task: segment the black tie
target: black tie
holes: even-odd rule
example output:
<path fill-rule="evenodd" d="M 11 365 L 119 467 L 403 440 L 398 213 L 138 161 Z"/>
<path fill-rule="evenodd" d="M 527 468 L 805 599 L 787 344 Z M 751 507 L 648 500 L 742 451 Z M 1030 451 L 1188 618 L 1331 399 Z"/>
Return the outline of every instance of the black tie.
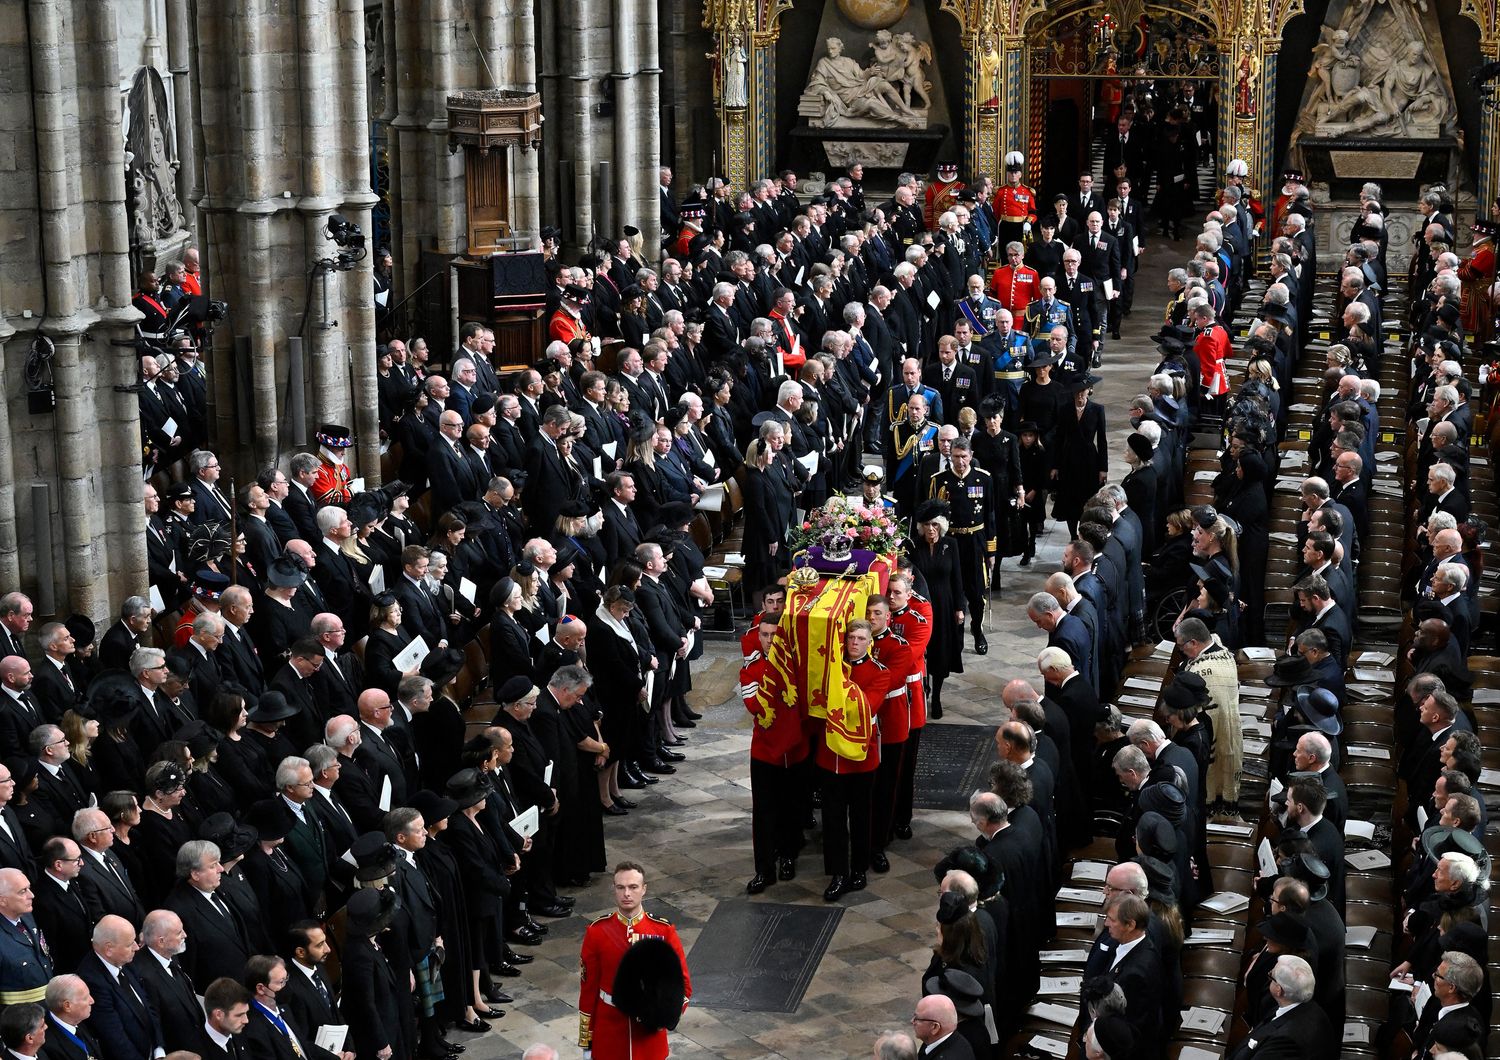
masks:
<path fill-rule="evenodd" d="M 333 1008 L 333 999 L 325 981 L 321 975 L 320 971 L 315 969 L 312 976 L 312 980 L 325 1004 L 331 1009 Z"/>
<path fill-rule="evenodd" d="M 128 891 L 132 890 L 131 885 L 127 882 L 115 856 L 106 851 L 103 856 L 103 863 L 107 870 L 113 875 L 123 888 Z"/>
<path fill-rule="evenodd" d="M 211 902 L 219 912 L 227 919 L 233 921 L 233 916 L 227 905 L 220 896 L 215 893 L 211 895 Z"/>
<path fill-rule="evenodd" d="M 29 691 L 20 693 L 19 700 L 27 715 L 29 721 L 34 725 L 38 717 L 34 702 Z"/>

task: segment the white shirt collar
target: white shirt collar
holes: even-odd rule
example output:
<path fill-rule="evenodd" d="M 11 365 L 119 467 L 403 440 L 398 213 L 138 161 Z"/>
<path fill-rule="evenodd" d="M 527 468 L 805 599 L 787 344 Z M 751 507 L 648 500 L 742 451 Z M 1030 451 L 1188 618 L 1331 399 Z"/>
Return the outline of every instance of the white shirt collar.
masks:
<path fill-rule="evenodd" d="M 1141 942 L 1145 939 L 1146 935 L 1143 933 L 1140 937 L 1129 942 L 1119 944 L 1116 949 L 1111 965 L 1111 969 L 1118 966 L 1121 961 Z"/>
<path fill-rule="evenodd" d="M 231 1036 L 222 1034 L 206 1021 L 204 1027 L 205 1031 L 209 1037 L 219 1048 L 227 1051 L 227 1047 Z"/>

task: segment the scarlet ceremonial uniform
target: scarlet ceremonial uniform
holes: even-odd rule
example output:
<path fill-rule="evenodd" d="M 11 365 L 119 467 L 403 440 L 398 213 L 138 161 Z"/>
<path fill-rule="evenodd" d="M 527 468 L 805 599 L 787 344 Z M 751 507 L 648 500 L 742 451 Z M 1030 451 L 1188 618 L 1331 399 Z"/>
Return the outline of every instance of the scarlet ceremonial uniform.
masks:
<path fill-rule="evenodd" d="M 863 760 L 857 761 L 836 754 L 824 739 L 816 746 L 815 755 L 822 782 L 823 852 L 825 873 L 834 878 L 865 874 L 870 862 L 874 777 L 882 756 L 877 726 L 873 724 L 868 727 Z M 860 659 L 847 664 L 850 678 L 873 717 L 891 689 L 895 675 L 868 653 Z"/>
<path fill-rule="evenodd" d="M 549 339 L 569 344 L 576 339 L 581 339 L 586 343 L 591 342 L 591 336 L 579 317 L 575 316 L 565 308 L 560 308 L 554 312 L 549 324 Z"/>
<path fill-rule="evenodd" d="M 1230 338 L 1228 333 L 1221 325 L 1215 324 L 1200 331 L 1194 342 L 1194 348 L 1199 360 L 1200 380 L 1206 394 L 1211 397 L 1218 397 L 1227 394 L 1228 387 L 1225 363 L 1230 351 Z"/>
<path fill-rule="evenodd" d="M 909 676 L 916 670 L 920 687 L 920 660 L 914 659 L 907 640 L 892 627 L 874 635 L 871 650 L 892 675 L 891 687 L 877 712 L 881 749 L 872 802 L 871 845 L 874 853 L 882 853 L 889 842 L 899 780 L 910 732 Z"/>
<path fill-rule="evenodd" d="M 1492 240 L 1486 239 L 1475 244 L 1471 256 L 1460 264 L 1458 272 L 1462 285 L 1461 324 L 1476 345 L 1488 340 L 1493 314 L 1490 291 L 1496 281 L 1497 263 L 1495 247 Z"/>
<path fill-rule="evenodd" d="M 769 664 L 759 649 L 758 641 L 748 649 L 740 673 L 740 691 L 745 708 L 753 718 L 751 752 L 752 836 L 755 873 L 774 880 L 780 862 L 794 860 L 803 842 L 801 823 L 805 811 L 806 779 L 802 766 L 810 751 L 801 712 L 785 704 L 771 709 L 769 718 L 758 693 Z"/>
<path fill-rule="evenodd" d="M 938 220 L 942 214 L 952 209 L 958 203 L 958 194 L 965 186 L 962 181 L 935 181 L 928 185 L 924 195 L 924 218 L 927 229 L 935 231 L 938 227 Z"/>
<path fill-rule="evenodd" d="M 1037 223 L 1036 196 L 1032 189 L 1021 183 L 1014 184 L 1004 183 L 995 194 L 992 205 L 997 221 L 997 238 L 1002 251 L 1008 242 L 1022 241 L 1026 232 L 1024 225 Z"/>
<path fill-rule="evenodd" d="M 915 769 L 922 731 L 927 721 L 923 680 L 926 675 L 926 654 L 933 630 L 933 615 L 931 602 L 913 591 L 906 606 L 892 613 L 891 626 L 906 639 L 912 660 L 919 670 L 906 675 L 910 713 L 909 735 L 904 750 L 898 781 L 891 828 L 896 832 L 909 834 L 914 799 Z"/>
<path fill-rule="evenodd" d="M 352 497 L 350 486 L 352 475 L 347 463 L 335 463 L 322 456 L 322 461 L 317 475 L 311 488 L 311 493 L 319 506 L 346 505 Z"/>
<path fill-rule="evenodd" d="M 1024 265 L 1017 267 L 1005 265 L 996 269 L 992 275 L 991 288 L 994 297 L 1017 319 L 1023 318 L 1027 308 L 1039 293 L 1039 276 L 1036 270 Z"/>
<path fill-rule="evenodd" d="M 591 1051 L 596 1060 L 663 1060 L 670 1055 L 666 1030 L 648 1031 L 616 1008 L 611 993 L 617 968 L 627 949 L 642 937 L 657 936 L 671 944 L 682 964 L 685 998 L 691 998 L 691 985 L 684 951 L 675 929 L 666 921 L 643 912 L 629 922 L 617 911 L 593 921 L 586 930 L 580 955 L 581 977 L 579 1006 L 580 1012 L 579 1045 Z"/>

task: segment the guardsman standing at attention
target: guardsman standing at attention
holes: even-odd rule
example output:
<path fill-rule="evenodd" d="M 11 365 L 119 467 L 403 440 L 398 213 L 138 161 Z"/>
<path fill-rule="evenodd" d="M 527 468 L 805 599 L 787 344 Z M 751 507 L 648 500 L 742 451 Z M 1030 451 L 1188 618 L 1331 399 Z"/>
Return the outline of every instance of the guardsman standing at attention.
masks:
<path fill-rule="evenodd" d="M 642 905 L 647 889 L 642 865 L 626 860 L 616 866 L 613 876 L 615 911 L 594 921 L 586 930 L 581 949 L 580 1019 L 579 1044 L 595 1060 L 664 1060 L 669 1054 L 667 1026 L 674 1027 L 692 994 L 685 954 L 676 930 L 666 921 L 646 912 Z M 629 950 L 648 938 L 661 940 L 675 952 L 680 968 L 680 993 L 676 977 L 669 979 L 677 1011 L 645 1013 L 637 1008 L 636 989 L 626 1001 L 627 976 L 618 975 Z M 658 977 L 655 992 L 664 997 L 662 970 L 652 969 Z"/>
<path fill-rule="evenodd" d="M 1025 242 L 1037 220 L 1035 192 L 1021 182 L 1025 156 L 1013 150 L 1005 155 L 1006 172 L 1004 185 L 995 194 L 994 209 L 997 219 L 997 242 L 1003 245 L 1013 242 Z"/>

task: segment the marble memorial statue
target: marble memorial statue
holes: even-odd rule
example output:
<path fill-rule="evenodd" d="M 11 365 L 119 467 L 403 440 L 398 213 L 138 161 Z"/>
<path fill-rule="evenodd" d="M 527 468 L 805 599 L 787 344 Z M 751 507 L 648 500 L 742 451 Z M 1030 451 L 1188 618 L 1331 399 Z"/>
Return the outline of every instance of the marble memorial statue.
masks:
<path fill-rule="evenodd" d="M 867 67 L 844 53 L 844 40 L 830 36 L 825 42 L 826 54 L 816 62 L 799 102 L 799 112 L 810 126 L 828 128 L 894 128 L 925 129 L 928 125 L 928 112 L 932 104 L 924 68 L 934 60 L 929 44 L 917 41 L 913 34 L 879 30 L 869 48 L 874 57 Z"/>
<path fill-rule="evenodd" d="M 728 109 L 745 108 L 748 102 L 747 80 L 746 75 L 748 57 L 742 38 L 737 35 L 731 39 L 729 51 L 725 57 L 723 75 L 723 105 Z"/>
<path fill-rule="evenodd" d="M 152 67 L 143 67 L 136 74 L 128 97 L 129 119 L 126 148 L 127 182 L 130 197 L 132 245 L 149 245 L 177 234 L 182 228 L 183 218 L 175 187 L 177 161 L 171 154 L 175 143 L 165 88 L 159 74 Z"/>
<path fill-rule="evenodd" d="M 1419 139 L 1453 136 L 1457 117 L 1452 91 L 1439 68 L 1436 56 L 1441 54 L 1441 37 L 1424 28 L 1425 3 L 1420 10 L 1414 0 L 1349 0 L 1336 24 L 1324 26 L 1313 59 L 1301 113 L 1293 134 L 1294 141 L 1302 136 L 1334 137 L 1349 136 Z M 1428 40 L 1438 40 L 1438 51 L 1429 46 Z"/>

